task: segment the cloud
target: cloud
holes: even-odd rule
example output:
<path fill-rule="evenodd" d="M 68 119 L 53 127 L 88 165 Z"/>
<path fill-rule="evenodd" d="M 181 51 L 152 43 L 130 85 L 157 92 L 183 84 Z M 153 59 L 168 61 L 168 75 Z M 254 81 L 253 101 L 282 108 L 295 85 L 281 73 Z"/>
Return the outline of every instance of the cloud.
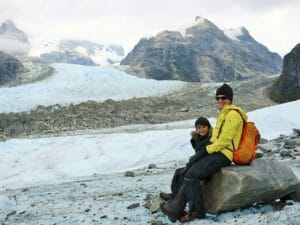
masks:
<path fill-rule="evenodd" d="M 6 53 L 14 55 L 17 54 L 26 54 L 29 52 L 29 48 L 30 48 L 29 44 L 21 42 L 21 41 L 4 38 L 0 37 L 0 51 L 2 51 Z"/>
<path fill-rule="evenodd" d="M 170 1 L 154 0 L 143 1 L 139 0 L 51 0 L 39 1 L 41 0 L 0 0 L 0 14 L 3 19 L 12 18 L 18 26 L 30 36 L 33 37 L 39 36 L 43 38 L 59 39 L 64 37 L 85 38 L 101 42 L 103 41 L 120 43 L 129 51 L 139 39 L 145 36 L 154 35 L 163 30 L 178 30 L 193 23 L 195 16 L 201 16 L 207 18 L 222 29 L 245 26 L 256 39 L 273 51 L 276 51 L 283 55 L 287 53 L 300 39 L 300 21 L 298 18 L 300 6 L 300 1 L 296 0 L 288 0 L 284 1 L 280 0 L 245 0 L 241 1 L 237 0 L 212 0 L 208 1 L 204 0 L 174 0 Z"/>

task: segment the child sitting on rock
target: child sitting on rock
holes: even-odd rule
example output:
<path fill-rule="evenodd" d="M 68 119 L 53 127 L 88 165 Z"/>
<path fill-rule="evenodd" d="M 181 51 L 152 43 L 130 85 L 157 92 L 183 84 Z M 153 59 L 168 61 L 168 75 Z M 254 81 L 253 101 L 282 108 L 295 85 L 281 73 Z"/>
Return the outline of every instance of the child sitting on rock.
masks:
<path fill-rule="evenodd" d="M 188 169 L 197 161 L 203 156 L 202 152 L 204 148 L 208 145 L 210 140 L 212 127 L 211 126 L 209 120 L 204 117 L 199 117 L 195 122 L 195 131 L 191 131 L 191 139 L 190 141 L 192 146 L 195 151 L 195 154 L 190 157 L 189 161 L 185 167 L 176 169 L 176 170 L 173 176 L 171 186 L 171 193 L 166 193 L 162 192 L 161 191 L 160 196 L 162 199 L 167 201 L 173 198 L 178 192 L 178 191 L 182 185 L 185 174 Z M 192 212 L 194 207 L 192 202 L 189 202 L 189 206 L 190 210 L 188 211 Z"/>

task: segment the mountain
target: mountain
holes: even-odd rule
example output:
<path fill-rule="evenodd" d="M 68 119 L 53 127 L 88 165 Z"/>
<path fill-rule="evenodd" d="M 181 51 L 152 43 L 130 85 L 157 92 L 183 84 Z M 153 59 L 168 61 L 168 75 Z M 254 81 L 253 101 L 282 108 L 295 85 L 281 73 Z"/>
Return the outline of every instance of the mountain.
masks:
<path fill-rule="evenodd" d="M 47 63 L 52 62 L 63 63 L 67 63 L 87 65 L 100 65 L 105 66 L 113 64 L 119 64 L 121 60 L 124 56 L 124 50 L 121 46 L 113 44 L 107 44 L 107 45 L 95 43 L 90 41 L 84 40 L 74 40 L 66 39 L 61 41 L 57 44 L 51 43 L 42 43 L 43 47 L 41 47 L 30 52 L 34 55 L 40 55 L 39 61 Z"/>
<path fill-rule="evenodd" d="M 107 65 L 112 64 L 119 63 L 124 56 L 124 50 L 121 46 L 113 44 L 106 44 L 108 45 L 99 44 L 85 40 L 62 40 L 59 44 L 59 49 L 62 50 L 74 51 L 91 58 L 96 64 L 103 65 Z"/>
<path fill-rule="evenodd" d="M 23 55 L 27 55 L 29 52 L 30 48 L 30 44 L 27 37 L 26 36 L 23 31 L 17 28 L 12 20 L 7 20 L 1 24 L 0 29 L 0 51 L 2 51 L 11 55 L 16 56 Z"/>
<path fill-rule="evenodd" d="M 286 102 L 295 100 L 300 99 L 300 44 L 299 42 L 291 51 L 291 52 L 284 56 L 283 67 L 281 75 L 279 77 L 273 86 L 270 93 L 270 97 L 275 101 L 280 102 Z"/>
<path fill-rule="evenodd" d="M 33 60 L 34 62 L 47 63 L 63 63 L 78 64 L 83 65 L 94 66 L 96 65 L 92 60 L 90 57 L 87 57 L 76 52 L 72 51 L 63 51 L 57 52 L 59 51 L 53 51 L 53 52 L 41 54 L 39 58 Z"/>
<path fill-rule="evenodd" d="M 236 80 L 248 79 L 262 75 L 269 75 L 279 73 L 282 65 L 282 58 L 276 53 L 270 52 L 266 47 L 254 40 L 245 28 L 240 28 L 236 30 L 231 30 L 223 31 L 207 19 L 196 17 L 195 24 L 189 27 L 182 33 L 178 31 L 163 31 L 159 33 L 154 37 L 149 38 L 143 38 L 138 42 L 130 53 L 121 61 L 121 65 L 130 65 L 130 70 L 143 76 L 160 80 L 166 80 L 170 79 L 175 80 L 208 82 L 226 82 Z"/>
<path fill-rule="evenodd" d="M 19 61 L 15 58 L 5 53 L 0 51 L 0 85 L 4 85 L 12 81 L 17 77 L 17 73 L 23 69 L 23 66 L 20 61 Z"/>

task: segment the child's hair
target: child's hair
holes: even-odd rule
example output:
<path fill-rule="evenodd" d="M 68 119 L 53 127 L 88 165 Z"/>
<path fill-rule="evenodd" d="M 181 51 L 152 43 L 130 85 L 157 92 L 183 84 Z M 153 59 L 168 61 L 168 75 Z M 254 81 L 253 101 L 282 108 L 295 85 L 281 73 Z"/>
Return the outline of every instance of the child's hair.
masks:
<path fill-rule="evenodd" d="M 211 128 L 211 125 L 209 121 L 204 117 L 199 117 L 195 122 L 195 128 L 196 128 L 201 125 L 204 126 L 208 126 L 206 127 Z"/>

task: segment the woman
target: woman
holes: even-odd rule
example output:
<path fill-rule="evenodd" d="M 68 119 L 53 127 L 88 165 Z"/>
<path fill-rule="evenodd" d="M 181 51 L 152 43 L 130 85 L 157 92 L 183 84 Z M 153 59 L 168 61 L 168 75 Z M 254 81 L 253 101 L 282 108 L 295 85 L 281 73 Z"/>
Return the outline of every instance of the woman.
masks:
<path fill-rule="evenodd" d="M 232 87 L 224 83 L 216 92 L 216 97 L 217 105 L 220 111 L 211 139 L 211 143 L 203 149 L 201 157 L 198 157 L 191 167 L 188 170 L 185 175 L 183 183 L 175 197 L 161 205 L 161 209 L 169 218 L 173 222 L 180 218 L 180 222 L 187 222 L 197 218 L 205 218 L 205 214 L 206 214 L 204 206 L 200 181 L 208 178 L 222 167 L 228 166 L 232 163 L 234 147 L 232 146 L 239 146 L 241 136 L 243 127 L 243 121 L 247 121 L 247 116 L 243 110 L 239 107 L 232 105 L 233 95 Z M 195 208 L 194 212 L 190 212 L 182 217 L 185 206 L 187 202 L 192 202 Z"/>

